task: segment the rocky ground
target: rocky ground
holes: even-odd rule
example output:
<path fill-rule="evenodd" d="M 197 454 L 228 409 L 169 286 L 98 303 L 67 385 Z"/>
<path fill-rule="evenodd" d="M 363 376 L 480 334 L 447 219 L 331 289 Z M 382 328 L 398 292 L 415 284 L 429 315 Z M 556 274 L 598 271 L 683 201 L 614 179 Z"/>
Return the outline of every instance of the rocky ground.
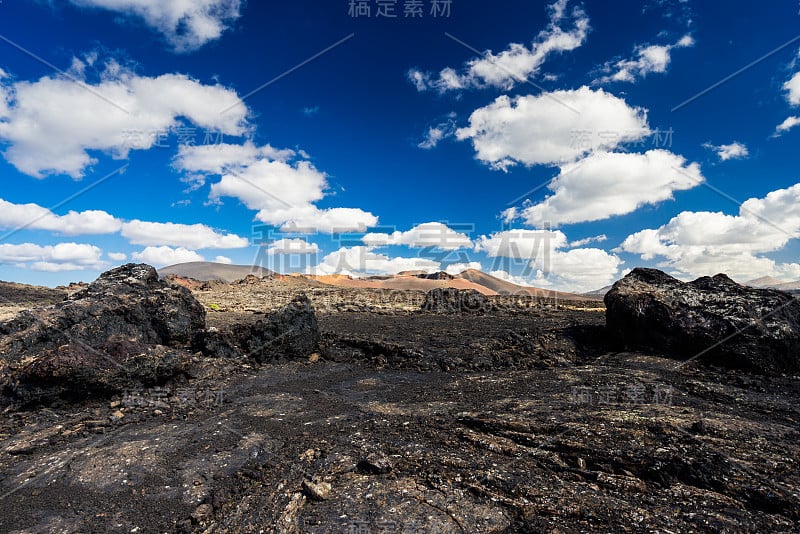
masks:
<path fill-rule="evenodd" d="M 266 287 L 273 282 L 252 282 L 194 288 L 193 294 L 207 307 L 207 325 L 219 331 L 268 319 L 267 311 L 291 301 L 299 288 L 307 291 L 318 314 L 320 338 L 317 352 L 295 361 L 257 361 L 251 358 L 213 358 L 195 352 L 176 376 L 160 384 L 131 388 L 106 398 L 27 405 L 7 403 L 0 424 L 0 532 L 570 532 L 685 532 L 726 531 L 799 532 L 800 520 L 800 377 L 776 374 L 766 376 L 636 352 L 620 352 L 606 340 L 605 315 L 588 305 L 503 301 L 486 312 L 441 315 L 417 311 L 426 295 L 360 294 L 360 301 L 324 288 Z"/>

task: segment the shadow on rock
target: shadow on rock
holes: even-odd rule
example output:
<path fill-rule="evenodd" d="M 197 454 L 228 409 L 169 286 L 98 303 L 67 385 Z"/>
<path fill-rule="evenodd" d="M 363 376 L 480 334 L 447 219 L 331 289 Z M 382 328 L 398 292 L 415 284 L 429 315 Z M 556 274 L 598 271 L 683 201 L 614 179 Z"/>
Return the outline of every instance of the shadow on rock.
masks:
<path fill-rule="evenodd" d="M 642 349 L 677 357 L 699 357 L 706 361 L 727 367 L 740 368 L 763 373 L 797 372 L 800 368 L 800 301 L 789 294 L 778 290 L 752 288 L 740 285 L 722 274 L 684 283 L 656 269 L 637 268 L 615 284 L 605 297 L 607 324 L 611 336 L 618 345 L 627 349 Z"/>
<path fill-rule="evenodd" d="M 0 340 L 0 381 L 4 393 L 24 403 L 50 400 L 60 397 L 86 397 L 117 392 L 126 387 L 146 386 L 162 382 L 186 369 L 191 354 L 183 350 L 188 348 L 195 332 L 205 327 L 205 311 L 186 288 L 170 285 L 160 280 L 154 267 L 142 264 L 129 264 L 104 273 L 94 282 L 65 301 L 49 307 L 24 312 L 10 321 L 0 325 L 0 332 L 5 334 Z"/>

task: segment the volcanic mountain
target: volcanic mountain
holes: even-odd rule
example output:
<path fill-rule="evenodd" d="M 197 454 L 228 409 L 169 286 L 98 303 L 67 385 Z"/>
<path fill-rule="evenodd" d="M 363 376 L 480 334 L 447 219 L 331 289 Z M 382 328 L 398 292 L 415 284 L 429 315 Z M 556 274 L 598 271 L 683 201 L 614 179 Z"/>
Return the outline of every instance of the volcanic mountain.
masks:
<path fill-rule="evenodd" d="M 487 296 L 500 295 L 527 295 L 568 300 L 586 300 L 586 296 L 515 284 L 474 269 L 469 269 L 455 275 L 443 272 L 431 273 L 420 271 L 407 271 L 392 275 L 356 277 L 341 274 L 325 275 L 305 275 L 301 274 L 281 275 L 264 268 L 239 265 L 228 265 L 209 262 L 192 262 L 169 266 L 159 270 L 160 276 L 174 275 L 201 281 L 220 280 L 230 283 L 250 275 L 280 279 L 295 279 L 300 278 L 342 288 L 363 289 L 417 290 L 424 291 L 439 288 L 473 289 Z"/>

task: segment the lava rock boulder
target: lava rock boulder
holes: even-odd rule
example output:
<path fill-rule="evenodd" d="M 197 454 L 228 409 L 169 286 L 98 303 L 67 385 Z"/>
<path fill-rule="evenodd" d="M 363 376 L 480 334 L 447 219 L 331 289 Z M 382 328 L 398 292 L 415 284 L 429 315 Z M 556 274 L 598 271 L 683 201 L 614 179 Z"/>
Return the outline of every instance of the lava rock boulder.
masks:
<path fill-rule="evenodd" d="M 205 310 L 186 288 L 169 284 L 160 280 L 154 267 L 143 264 L 128 264 L 102 274 L 96 281 L 62 302 L 49 307 L 25 311 L 10 321 L 0 325 L 0 383 L 3 392 L 24 401 L 37 401 L 49 396 L 78 397 L 115 393 L 123 389 L 150 385 L 163 382 L 186 368 L 191 357 L 187 351 L 196 333 L 205 327 Z"/>
<path fill-rule="evenodd" d="M 422 311 L 433 313 L 449 314 L 470 313 L 484 313 L 488 311 L 490 307 L 489 299 L 484 295 L 474 289 L 464 290 L 452 288 L 437 288 L 428 292 L 421 307 Z"/>
<path fill-rule="evenodd" d="M 607 330 L 611 338 L 620 348 L 646 350 L 681 358 L 697 358 L 713 364 L 763 373 L 794 373 L 800 371 L 800 301 L 789 294 L 776 290 L 751 288 L 738 284 L 722 273 L 713 277 L 703 277 L 686 284 L 656 269 L 637 268 L 615 284 L 605 297 Z"/>
<path fill-rule="evenodd" d="M 320 335 L 316 315 L 310 300 L 304 293 L 300 293 L 287 305 L 264 320 L 259 320 L 252 324 L 237 324 L 232 326 L 230 333 L 223 334 L 233 342 L 244 355 L 260 362 L 266 362 L 287 359 L 307 359 L 309 355 L 316 351 L 320 339 Z"/>

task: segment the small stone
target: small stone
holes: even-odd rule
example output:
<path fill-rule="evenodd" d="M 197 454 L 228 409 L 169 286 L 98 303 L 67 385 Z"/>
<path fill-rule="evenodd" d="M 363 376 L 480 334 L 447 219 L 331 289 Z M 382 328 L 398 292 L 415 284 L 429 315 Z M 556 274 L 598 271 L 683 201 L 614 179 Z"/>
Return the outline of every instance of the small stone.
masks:
<path fill-rule="evenodd" d="M 357 470 L 362 473 L 369 474 L 385 474 L 391 472 L 393 468 L 393 466 L 389 458 L 383 453 L 378 452 L 370 454 L 364 459 L 357 464 Z"/>
<path fill-rule="evenodd" d="M 112 413 L 110 417 L 112 421 L 116 421 L 120 420 L 125 417 L 125 415 L 122 411 L 118 410 L 116 410 L 116 411 Z"/>
<path fill-rule="evenodd" d="M 695 434 L 705 434 L 707 430 L 707 426 L 703 420 L 700 420 L 693 423 L 690 428 L 690 431 Z"/>
<path fill-rule="evenodd" d="M 330 483 L 324 482 L 317 483 L 306 480 L 302 484 L 303 493 L 310 499 L 316 501 L 323 501 L 329 498 L 332 490 L 332 486 Z"/>
<path fill-rule="evenodd" d="M 313 353 L 309 356 L 308 361 L 311 363 L 315 363 L 319 361 L 321 357 L 319 353 Z"/>
<path fill-rule="evenodd" d="M 109 406 L 111 409 L 115 409 L 120 407 L 121 405 L 121 401 L 112 401 Z"/>
<path fill-rule="evenodd" d="M 585 459 L 579 457 L 577 461 L 578 467 L 579 469 L 584 470 L 585 470 L 587 466 L 586 463 Z"/>
<path fill-rule="evenodd" d="M 165 413 L 161 410 L 157 409 L 155 410 L 154 411 L 154 415 L 159 416 L 163 415 Z"/>
<path fill-rule="evenodd" d="M 199 505 L 191 515 L 191 516 L 196 522 L 200 522 L 206 519 L 211 516 L 213 512 L 213 507 L 209 504 L 205 503 L 200 505 Z"/>

